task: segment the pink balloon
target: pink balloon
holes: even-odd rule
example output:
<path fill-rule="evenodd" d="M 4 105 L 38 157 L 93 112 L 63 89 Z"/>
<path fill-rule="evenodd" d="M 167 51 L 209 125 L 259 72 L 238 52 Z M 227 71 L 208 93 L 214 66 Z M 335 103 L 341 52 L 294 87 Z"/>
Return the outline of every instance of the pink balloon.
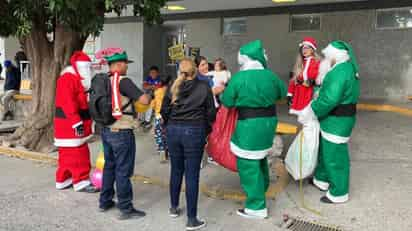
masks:
<path fill-rule="evenodd" d="M 102 185 L 103 177 L 103 172 L 101 170 L 95 169 L 92 175 L 91 179 L 92 183 L 96 188 L 101 189 Z"/>

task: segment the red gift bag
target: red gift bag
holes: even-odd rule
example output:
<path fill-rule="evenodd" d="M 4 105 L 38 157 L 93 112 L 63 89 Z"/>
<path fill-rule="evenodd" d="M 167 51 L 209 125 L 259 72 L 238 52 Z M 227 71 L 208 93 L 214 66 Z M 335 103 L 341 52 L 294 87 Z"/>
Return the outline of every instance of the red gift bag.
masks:
<path fill-rule="evenodd" d="M 213 124 L 212 131 L 208 138 L 208 143 L 206 151 L 215 161 L 224 167 L 232 171 L 237 172 L 237 160 L 235 155 L 231 152 L 230 147 L 230 141 L 233 133 L 236 127 L 238 113 L 236 109 L 229 109 L 223 106 L 222 105 L 217 114 L 215 123 Z"/>

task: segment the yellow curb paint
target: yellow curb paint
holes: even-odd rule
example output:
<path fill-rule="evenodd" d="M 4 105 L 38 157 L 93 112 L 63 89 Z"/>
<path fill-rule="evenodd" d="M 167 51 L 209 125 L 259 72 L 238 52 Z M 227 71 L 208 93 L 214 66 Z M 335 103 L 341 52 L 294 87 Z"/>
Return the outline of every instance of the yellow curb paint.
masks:
<path fill-rule="evenodd" d="M 56 157 L 52 157 L 46 154 L 42 153 L 23 150 L 19 149 L 11 148 L 0 146 L 0 155 L 1 155 L 39 162 L 56 165 L 57 159 Z M 204 184 L 200 184 L 200 191 L 207 196 L 213 198 L 225 200 L 244 201 L 246 196 L 241 191 L 229 189 L 225 189 L 218 186 L 211 186 Z M 270 186 L 266 195 L 268 199 L 275 199 L 278 193 L 282 192 L 289 182 L 289 176 L 283 164 L 278 162 L 272 166 L 278 175 L 276 183 Z M 137 183 L 148 184 L 165 188 L 169 186 L 169 182 L 157 177 L 150 177 L 139 175 L 135 175 L 131 177 L 132 181 Z M 184 192 L 184 186 L 183 189 Z"/>
<path fill-rule="evenodd" d="M 281 134 L 296 134 L 298 129 L 297 126 L 291 124 L 279 122 L 277 126 L 276 133 Z"/>
<path fill-rule="evenodd" d="M 19 100 L 32 100 L 32 95 L 26 94 L 17 94 L 13 96 L 14 99 Z"/>
<path fill-rule="evenodd" d="M 406 116 L 412 117 L 412 109 L 405 108 L 391 105 L 381 104 L 383 105 L 375 104 L 367 104 L 359 103 L 361 104 L 357 104 L 357 109 L 362 110 L 369 111 L 373 111 L 390 112 L 395 113 Z"/>

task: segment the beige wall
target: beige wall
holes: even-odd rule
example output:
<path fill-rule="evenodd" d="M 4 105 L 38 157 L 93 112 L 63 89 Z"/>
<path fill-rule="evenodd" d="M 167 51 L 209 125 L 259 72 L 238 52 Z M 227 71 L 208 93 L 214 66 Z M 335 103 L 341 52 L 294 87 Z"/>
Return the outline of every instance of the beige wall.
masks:
<path fill-rule="evenodd" d="M 247 18 L 248 32 L 240 36 L 222 36 L 220 19 L 211 19 L 191 20 L 187 21 L 187 43 L 191 46 L 201 47 L 201 54 L 212 60 L 217 57 L 224 57 L 232 70 L 237 70 L 237 53 L 240 46 L 248 41 L 259 39 L 263 40 L 269 57 L 269 66 L 286 81 L 289 72 L 292 68 L 298 50 L 297 45 L 304 36 L 312 36 L 317 39 L 320 47 L 325 47 L 329 41 L 337 39 L 346 40 L 352 44 L 358 57 L 361 68 L 362 92 L 362 98 L 397 99 L 404 99 L 406 95 L 412 94 L 412 47 L 409 43 L 412 39 L 412 30 L 375 30 L 374 25 L 374 10 L 363 11 L 343 12 L 322 14 L 322 31 L 309 33 L 295 32 L 289 32 L 289 15 L 256 16 Z"/>
<path fill-rule="evenodd" d="M 129 69 L 128 74 L 134 82 L 140 86 L 142 81 L 143 75 L 143 23 L 130 22 L 132 23 L 110 24 L 105 24 L 104 29 L 100 36 L 100 42 L 101 40 L 100 48 L 115 47 L 120 47 L 127 51 L 129 58 L 135 62 L 129 65 Z"/>

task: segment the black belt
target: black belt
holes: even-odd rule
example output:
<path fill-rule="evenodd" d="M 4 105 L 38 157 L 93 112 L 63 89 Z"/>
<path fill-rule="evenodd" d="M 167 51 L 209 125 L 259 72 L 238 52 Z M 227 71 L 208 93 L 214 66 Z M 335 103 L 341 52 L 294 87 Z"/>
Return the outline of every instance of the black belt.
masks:
<path fill-rule="evenodd" d="M 91 118 L 89 111 L 90 110 L 80 110 L 79 113 L 81 119 L 84 120 L 90 120 Z M 60 107 L 56 107 L 55 116 L 56 118 L 60 118 L 64 119 L 67 118 L 62 108 Z"/>
<path fill-rule="evenodd" d="M 259 108 L 243 107 L 239 107 L 238 110 L 238 120 L 243 120 L 252 118 L 271 117 L 275 117 L 277 114 L 276 106 L 274 105 L 266 108 Z"/>
<path fill-rule="evenodd" d="M 348 117 L 355 116 L 357 111 L 357 109 L 356 104 L 341 104 L 343 105 L 339 105 L 332 110 L 329 114 L 329 115 L 341 117 Z"/>

